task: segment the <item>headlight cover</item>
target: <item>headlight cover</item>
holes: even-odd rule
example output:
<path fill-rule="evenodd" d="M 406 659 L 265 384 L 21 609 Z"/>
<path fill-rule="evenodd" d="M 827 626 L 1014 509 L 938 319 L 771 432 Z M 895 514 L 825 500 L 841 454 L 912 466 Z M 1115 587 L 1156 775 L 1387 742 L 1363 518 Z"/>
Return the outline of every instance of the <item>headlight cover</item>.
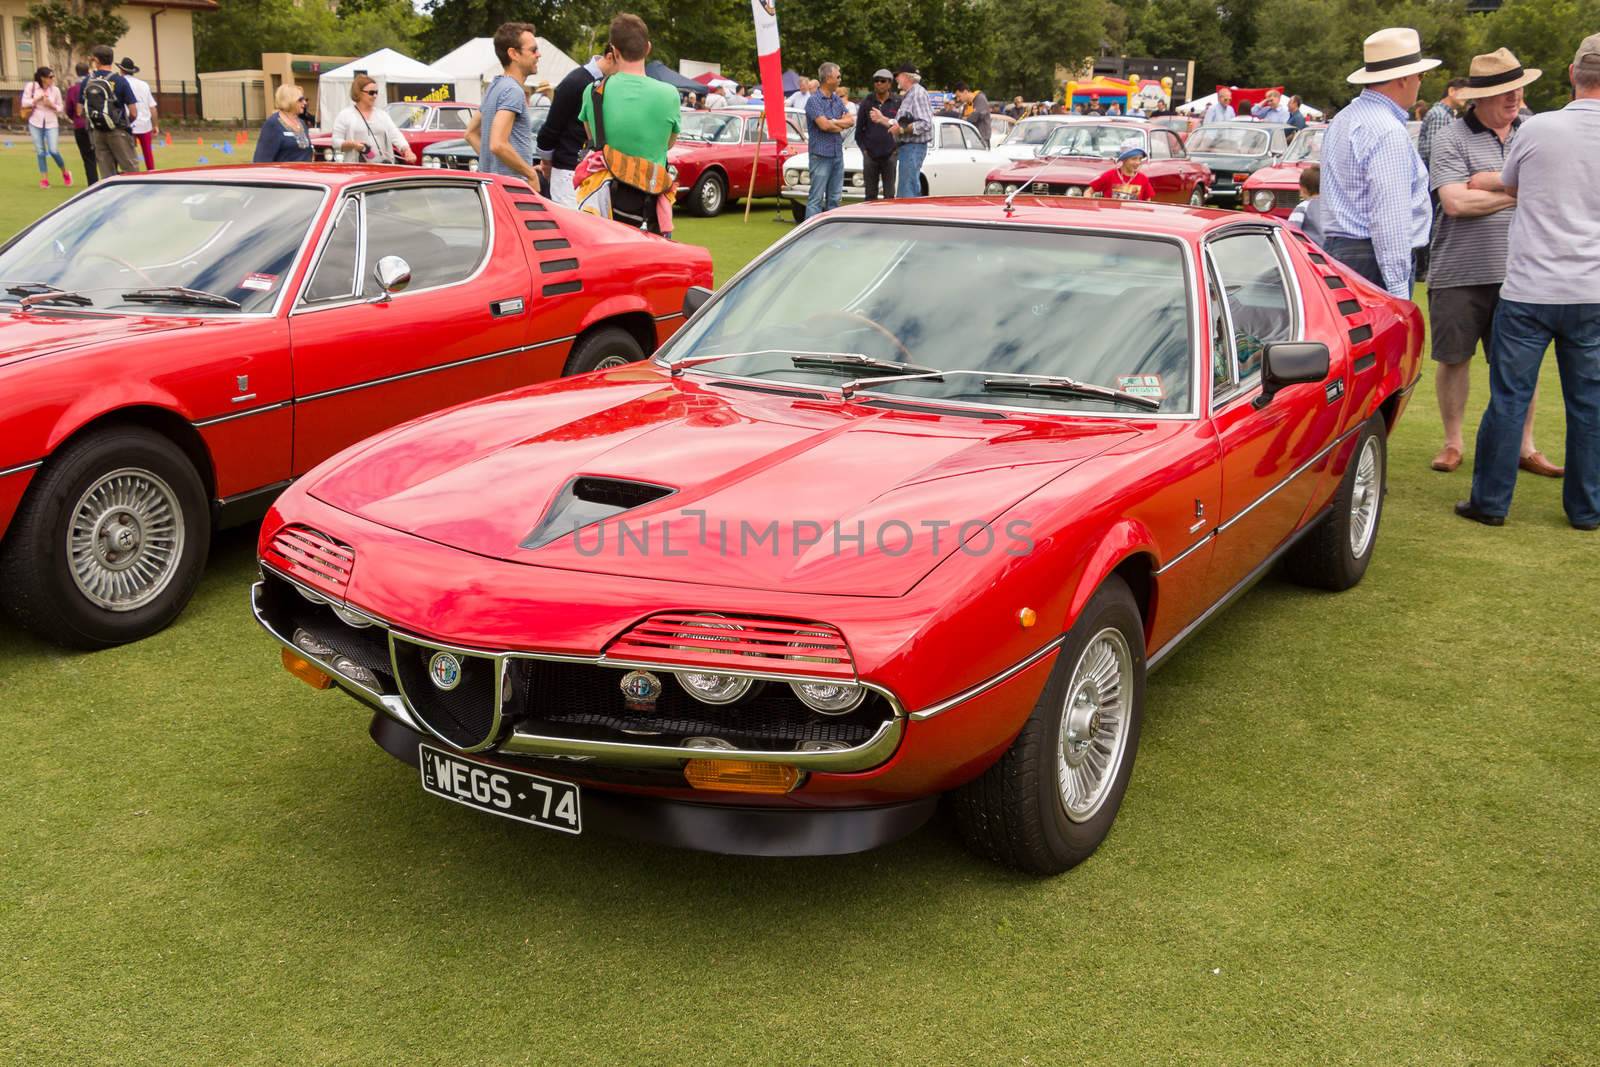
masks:
<path fill-rule="evenodd" d="M 801 183 L 803 172 L 798 168 L 787 168 L 784 173 L 784 180 L 787 185 L 797 185 Z"/>
<path fill-rule="evenodd" d="M 1264 213 L 1270 212 L 1274 205 L 1275 199 L 1274 193 L 1267 189 L 1260 189 L 1253 192 L 1251 199 L 1252 206 L 1258 211 Z"/>
<path fill-rule="evenodd" d="M 986 195 L 994 195 L 1001 194 L 1004 188 L 1000 182 L 994 181 L 986 183 L 985 190 Z"/>
<path fill-rule="evenodd" d="M 1085 194 L 1085 189 L 1080 186 L 1069 186 L 1066 191 L 1065 195 L 1069 197 L 1083 197 Z"/>

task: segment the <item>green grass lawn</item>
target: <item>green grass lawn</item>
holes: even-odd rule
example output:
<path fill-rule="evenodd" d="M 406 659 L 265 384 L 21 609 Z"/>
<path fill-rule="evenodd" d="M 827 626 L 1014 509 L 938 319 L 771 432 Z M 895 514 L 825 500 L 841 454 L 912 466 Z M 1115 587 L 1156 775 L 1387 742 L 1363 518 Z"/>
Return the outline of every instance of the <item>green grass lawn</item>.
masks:
<path fill-rule="evenodd" d="M 1269 578 L 1152 677 L 1139 764 L 1115 830 L 1090 862 L 1052 881 L 1018 877 L 967 855 L 943 819 L 895 846 L 850 858 L 774 861 L 686 853 L 591 835 L 575 840 L 486 817 L 421 793 L 414 773 L 373 746 L 356 703 L 292 680 L 247 612 L 254 530 L 223 533 L 197 599 L 170 630 L 137 645 L 91 655 L 65 654 L 0 624 L 0 725 L 7 740 L 0 798 L 0 1061 L 285 1063 L 1124 1062 L 1588 1063 L 1600 1058 L 1600 748 L 1596 744 L 1598 538 L 1565 525 L 1556 482 L 1523 477 L 1509 526 L 1493 531 L 1450 515 L 1469 478 L 1426 469 L 1439 441 L 1429 372 L 1391 444 L 1391 489 L 1367 580 L 1345 595 L 1315 594 Z M 684 222 L 679 236 L 713 248 L 720 280 L 782 232 L 767 204 L 751 216 Z M 27 187 L 33 160 L 0 155 L 0 225 L 16 226 L 55 195 Z M 1542 394 L 1540 446 L 1561 457 L 1560 391 L 1551 373 Z"/>

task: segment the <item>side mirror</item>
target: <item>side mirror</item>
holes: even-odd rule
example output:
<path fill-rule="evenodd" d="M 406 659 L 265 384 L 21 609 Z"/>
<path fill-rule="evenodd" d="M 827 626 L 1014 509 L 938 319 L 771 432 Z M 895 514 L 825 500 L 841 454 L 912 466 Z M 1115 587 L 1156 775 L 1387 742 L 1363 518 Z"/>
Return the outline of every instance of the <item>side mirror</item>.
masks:
<path fill-rule="evenodd" d="M 713 295 L 712 290 L 701 286 L 691 286 L 686 290 L 683 303 L 683 314 L 686 319 L 695 314 Z"/>
<path fill-rule="evenodd" d="M 374 277 L 382 292 L 370 300 L 371 303 L 387 303 L 395 293 L 403 291 L 412 281 L 411 267 L 402 257 L 390 255 L 380 258 L 374 269 Z"/>
<path fill-rule="evenodd" d="M 1328 346 L 1319 342 L 1279 342 L 1266 345 L 1262 357 L 1262 392 L 1253 403 L 1255 408 L 1260 409 L 1268 404 L 1277 391 L 1291 384 L 1323 382 L 1328 376 L 1330 361 Z"/>

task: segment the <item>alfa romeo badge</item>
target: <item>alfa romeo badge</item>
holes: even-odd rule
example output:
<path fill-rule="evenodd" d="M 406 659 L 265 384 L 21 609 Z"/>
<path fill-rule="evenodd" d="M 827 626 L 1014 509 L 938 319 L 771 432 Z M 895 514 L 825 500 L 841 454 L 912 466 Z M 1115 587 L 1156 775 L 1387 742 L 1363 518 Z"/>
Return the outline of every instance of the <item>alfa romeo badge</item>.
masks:
<path fill-rule="evenodd" d="M 435 687 L 443 691 L 451 691 L 460 684 L 462 671 L 460 660 L 452 653 L 440 651 L 429 660 L 428 673 Z"/>
<path fill-rule="evenodd" d="M 650 671 L 633 670 L 622 677 L 620 684 L 628 709 L 643 712 L 653 712 L 663 689 L 662 681 Z"/>

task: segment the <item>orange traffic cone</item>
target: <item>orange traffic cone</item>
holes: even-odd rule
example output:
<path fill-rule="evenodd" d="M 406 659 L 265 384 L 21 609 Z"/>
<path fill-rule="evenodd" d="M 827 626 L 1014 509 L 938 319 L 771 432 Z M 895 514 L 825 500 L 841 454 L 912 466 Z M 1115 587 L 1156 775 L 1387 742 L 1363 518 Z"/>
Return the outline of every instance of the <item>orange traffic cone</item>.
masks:
<path fill-rule="evenodd" d="M 173 143 L 170 131 L 164 135 L 164 146 L 171 147 Z"/>
<path fill-rule="evenodd" d="M 198 146 L 203 148 L 205 143 L 203 137 L 204 136 L 197 136 L 196 142 Z"/>

